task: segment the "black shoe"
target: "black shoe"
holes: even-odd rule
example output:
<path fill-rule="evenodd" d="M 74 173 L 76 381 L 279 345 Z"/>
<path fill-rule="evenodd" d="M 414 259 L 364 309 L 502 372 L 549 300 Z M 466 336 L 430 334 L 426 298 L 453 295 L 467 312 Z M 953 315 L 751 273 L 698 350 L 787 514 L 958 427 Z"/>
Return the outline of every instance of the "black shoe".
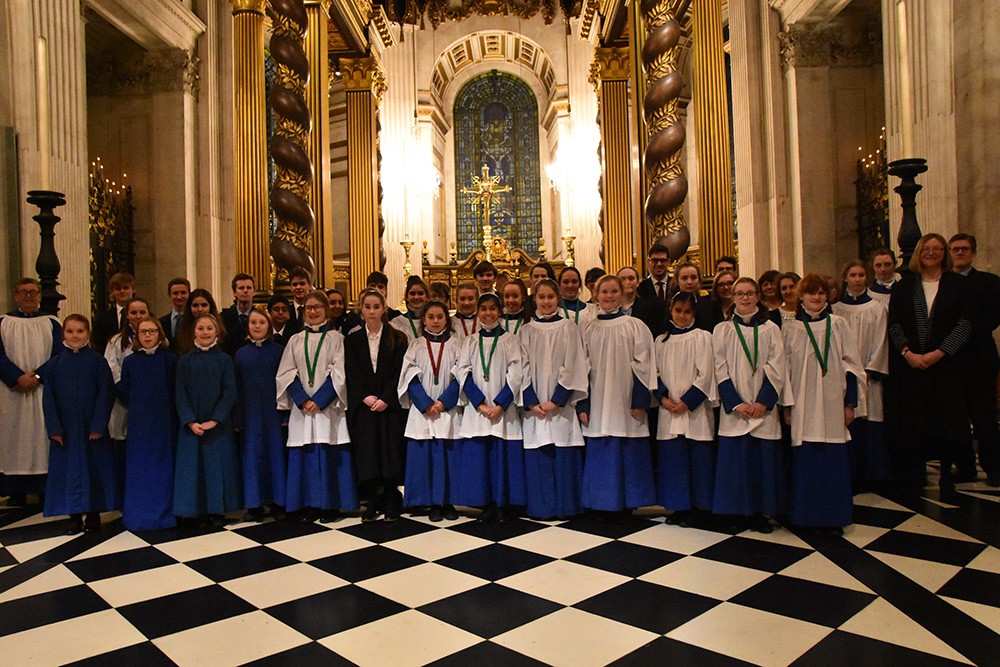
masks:
<path fill-rule="evenodd" d="M 84 524 L 84 530 L 87 532 L 94 532 L 100 530 L 101 524 L 100 514 L 97 512 L 90 512 L 86 514 L 86 518 Z"/>
<path fill-rule="evenodd" d="M 447 520 L 452 521 L 459 519 L 459 514 L 454 506 L 450 504 L 444 504 L 442 508 L 443 517 Z"/>
<path fill-rule="evenodd" d="M 991 473 L 987 475 L 986 482 L 987 485 L 993 487 L 1000 487 L 1000 473 Z"/>
<path fill-rule="evenodd" d="M 224 528 L 226 524 L 226 519 L 224 515 L 209 515 L 207 523 L 207 527 L 212 528 Z"/>
<path fill-rule="evenodd" d="M 340 511 L 337 509 L 331 509 L 327 510 L 323 510 L 320 515 L 319 521 L 321 524 L 325 524 L 335 522 L 340 519 Z"/>
<path fill-rule="evenodd" d="M 749 526 L 752 531 L 764 534 L 768 534 L 772 533 L 774 529 L 767 517 L 760 515 L 756 515 L 750 518 Z"/>
<path fill-rule="evenodd" d="M 72 515 L 66 525 L 66 535 L 74 535 L 82 532 L 83 528 L 82 515 Z"/>
<path fill-rule="evenodd" d="M 364 511 L 361 516 L 361 521 L 364 523 L 368 523 L 376 521 L 381 513 L 376 502 L 372 500 L 368 502 L 368 503 Z"/>
<path fill-rule="evenodd" d="M 978 471 L 974 467 L 971 469 L 958 469 L 954 476 L 954 483 L 969 483 L 977 481 L 978 477 Z"/>
<path fill-rule="evenodd" d="M 264 512 L 263 508 L 258 507 L 247 510 L 245 520 L 249 522 L 261 522 L 264 518 Z"/>
<path fill-rule="evenodd" d="M 402 511 L 402 494 L 394 487 L 388 491 L 385 503 L 385 509 L 384 514 L 386 522 L 393 522 L 400 519 Z"/>
<path fill-rule="evenodd" d="M 432 505 L 429 510 L 428 517 L 431 522 L 439 522 L 443 520 L 444 516 L 442 508 L 440 505 Z"/>
<path fill-rule="evenodd" d="M 497 520 L 498 516 L 497 508 L 495 503 L 491 503 L 485 507 L 480 515 L 476 519 L 477 523 L 484 524 L 492 523 Z"/>
<path fill-rule="evenodd" d="M 6 503 L 7 507 L 13 507 L 15 506 L 22 507 L 27 505 L 27 498 L 26 494 L 12 494 L 8 499 Z"/>
<path fill-rule="evenodd" d="M 286 517 L 286 513 L 284 507 L 274 504 L 269 507 L 269 512 L 271 517 L 275 519 L 275 521 L 281 521 Z"/>

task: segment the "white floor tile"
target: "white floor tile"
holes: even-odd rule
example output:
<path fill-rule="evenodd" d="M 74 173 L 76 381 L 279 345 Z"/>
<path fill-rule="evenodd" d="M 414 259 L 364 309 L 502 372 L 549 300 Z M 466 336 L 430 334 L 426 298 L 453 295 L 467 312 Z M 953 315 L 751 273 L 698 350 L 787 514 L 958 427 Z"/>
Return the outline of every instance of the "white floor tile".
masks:
<path fill-rule="evenodd" d="M 116 650 L 146 641 L 145 637 L 115 610 L 106 610 L 10 635 L 0 638 L 0 654 L 5 665 L 31 665 L 35 667 L 61 665 Z"/>
<path fill-rule="evenodd" d="M 32 578 L 0 594 L 0 603 L 75 586 L 83 582 L 64 565 L 59 564 Z"/>
<path fill-rule="evenodd" d="M 691 556 L 676 561 L 639 577 L 640 580 L 721 600 L 726 600 L 752 587 L 770 577 L 770 573 L 735 565 Z"/>
<path fill-rule="evenodd" d="M 716 607 L 668 633 L 667 637 L 766 667 L 789 665 L 831 632 L 830 628 L 727 602 Z"/>
<path fill-rule="evenodd" d="M 890 529 L 860 524 L 854 524 L 844 527 L 843 538 L 858 547 L 863 548 L 885 534 L 889 532 Z"/>
<path fill-rule="evenodd" d="M 337 530 L 330 530 L 275 542 L 267 543 L 268 547 L 303 562 L 310 561 L 367 547 L 372 546 L 371 542 Z"/>
<path fill-rule="evenodd" d="M 407 611 L 321 639 L 317 642 L 360 666 L 382 667 L 389 665 L 396 667 L 416 667 L 445 657 L 479 643 L 481 639 L 475 635 L 414 610 Z"/>
<path fill-rule="evenodd" d="M 216 532 L 180 540 L 154 545 L 163 552 L 182 563 L 208 557 L 259 546 L 257 542 L 227 530 Z"/>
<path fill-rule="evenodd" d="M 1000 611 L 996 607 L 950 597 L 941 596 L 941 598 L 992 630 L 995 634 L 1000 634 Z"/>
<path fill-rule="evenodd" d="M 2 538 L 3 532 L 11 529 L 40 524 L 65 521 L 69 518 L 65 515 L 59 516 L 45 516 L 40 512 L 3 527 L 0 531 L 0 543 L 2 543 Z"/>
<path fill-rule="evenodd" d="M 853 501 L 855 505 L 859 505 L 876 508 L 903 511 L 913 513 L 913 511 L 903 506 L 893 502 L 875 493 L 868 492 L 855 495 Z"/>
<path fill-rule="evenodd" d="M 730 535 L 697 529 L 664 524 L 651 527 L 623 538 L 619 541 L 646 546 L 681 554 L 692 554 L 730 538 Z"/>
<path fill-rule="evenodd" d="M 140 538 L 133 533 L 127 530 L 70 559 L 69 562 L 131 550 L 150 546 L 148 542 Z"/>
<path fill-rule="evenodd" d="M 805 558 L 782 570 L 779 574 L 805 580 L 872 594 L 870 589 L 818 552 L 813 552 Z"/>
<path fill-rule="evenodd" d="M 227 581 L 219 584 L 223 587 L 259 608 L 265 608 L 341 587 L 349 583 L 345 580 L 306 564 L 297 564 Z"/>
<path fill-rule="evenodd" d="M 910 648 L 971 665 L 967 659 L 884 599 L 879 598 L 842 625 L 839 629 L 846 632 Z"/>
<path fill-rule="evenodd" d="M 497 581 L 498 583 L 513 589 L 566 605 L 571 605 L 627 582 L 629 578 L 621 575 L 562 560 L 551 562 Z"/>
<path fill-rule="evenodd" d="M 410 607 L 417 607 L 487 584 L 486 580 L 432 563 L 425 563 L 416 566 L 370 579 L 357 583 L 358 586 Z"/>
<path fill-rule="evenodd" d="M 895 528 L 897 530 L 950 539 L 978 543 L 982 542 L 959 531 L 946 526 L 923 515 L 917 514 Z"/>
<path fill-rule="evenodd" d="M 492 642 L 552 665 L 570 665 L 577 667 L 605 665 L 635 650 L 657 638 L 656 634 L 602 617 L 572 608 L 566 608 L 493 638 Z"/>
<path fill-rule="evenodd" d="M 436 561 L 454 555 L 489 545 L 493 542 L 456 531 L 446 530 L 434 530 L 383 543 L 383 546 L 429 561 Z"/>
<path fill-rule="evenodd" d="M 79 537 L 81 534 L 64 535 L 26 542 L 19 544 L 5 546 L 8 551 L 19 563 L 23 563 Z"/>
<path fill-rule="evenodd" d="M 92 582 L 87 585 L 110 604 L 118 607 L 211 585 L 213 581 L 183 564 L 174 564 Z"/>
<path fill-rule="evenodd" d="M 239 665 L 308 643 L 309 638 L 261 611 L 250 613 L 215 622 L 154 640 L 154 644 L 178 665 L 209 665 L 213 667 L 222 667 Z"/>
<path fill-rule="evenodd" d="M 1000 549 L 993 546 L 986 546 L 988 547 L 967 565 L 968 568 L 976 569 L 1000 574 Z"/>
<path fill-rule="evenodd" d="M 870 554 L 930 591 L 936 592 L 960 571 L 961 567 L 892 554 L 888 554 L 869 550 Z"/>
<path fill-rule="evenodd" d="M 430 521 L 429 517 L 423 513 L 419 515 L 406 515 L 406 518 L 410 520 L 437 528 L 445 528 L 457 526 L 474 520 L 475 518 L 461 514 L 457 520 L 445 520 L 438 522 Z"/>
<path fill-rule="evenodd" d="M 783 527 L 778 527 L 771 533 L 767 534 L 749 530 L 743 532 L 738 535 L 743 538 L 754 539 L 760 541 L 812 550 L 811 546 L 790 531 Z"/>
<path fill-rule="evenodd" d="M 558 527 L 548 527 L 528 533 L 503 541 L 502 544 L 555 558 L 563 558 L 612 541 L 608 538 L 579 531 Z"/>

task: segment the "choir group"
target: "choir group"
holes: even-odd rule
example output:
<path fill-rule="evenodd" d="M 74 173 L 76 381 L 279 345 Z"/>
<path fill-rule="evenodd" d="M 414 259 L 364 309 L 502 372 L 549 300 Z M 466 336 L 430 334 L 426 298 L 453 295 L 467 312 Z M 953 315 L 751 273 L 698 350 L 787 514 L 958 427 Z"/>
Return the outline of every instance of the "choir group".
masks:
<path fill-rule="evenodd" d="M 662 505 L 672 523 L 697 526 L 718 519 L 770 533 L 778 516 L 796 526 L 836 532 L 852 522 L 852 492 L 861 484 L 885 483 L 894 477 L 883 425 L 883 384 L 889 373 L 888 300 L 898 267 L 890 251 L 877 252 L 873 263 L 849 262 L 838 282 L 820 275 L 766 272 L 759 281 L 738 275 L 734 258 L 720 259 L 711 293 L 703 296 L 699 267 L 681 263 L 669 277 L 667 249 L 655 245 L 648 253 L 650 275 L 643 279 L 631 266 L 600 277 L 568 266 L 557 278 L 546 263 L 533 267 L 530 288 L 515 278 L 496 289 L 497 270 L 486 261 L 476 268 L 475 281 L 458 285 L 453 298 L 449 286 L 408 279 L 405 313 L 387 307 L 385 275 L 375 272 L 350 313 L 343 293 L 313 289 L 308 272 L 297 270 L 290 276 L 292 299 L 275 295 L 265 307 L 254 307 L 254 278 L 241 273 L 232 280 L 234 304 L 220 313 L 211 294 L 179 278 L 167 285 L 173 311 L 157 320 L 126 273 L 111 280 L 115 306 L 94 320 L 74 313 L 60 324 L 38 313 L 38 283 L 24 278 L 14 290 L 18 309 L 0 321 L 0 377 L 7 386 L 2 405 L 14 434 L 29 433 L 32 419 L 44 425 L 48 451 L 6 446 L 0 464 L 7 493 L 26 493 L 44 471 L 44 514 L 70 516 L 70 532 L 100 527 L 99 512 L 120 509 L 130 530 L 224 524 L 226 514 L 245 508 L 251 521 L 267 515 L 330 522 L 343 511 L 362 510 L 362 521 L 396 521 L 404 510 L 429 511 L 430 521 L 459 518 L 456 506 L 479 509 L 479 522 L 503 521 L 519 513 L 542 520 L 591 513 L 614 522 L 635 508 Z M 593 301 L 580 299 L 586 282 Z"/>

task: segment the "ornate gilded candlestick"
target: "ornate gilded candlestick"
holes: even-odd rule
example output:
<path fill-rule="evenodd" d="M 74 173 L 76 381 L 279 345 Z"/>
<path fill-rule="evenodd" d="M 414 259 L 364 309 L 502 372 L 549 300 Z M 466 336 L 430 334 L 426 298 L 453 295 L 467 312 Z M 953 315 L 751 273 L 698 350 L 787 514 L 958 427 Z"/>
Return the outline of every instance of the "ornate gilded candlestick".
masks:
<path fill-rule="evenodd" d="M 538 256 L 538 261 L 541 262 L 546 261 L 546 250 L 544 237 L 539 237 Z"/>
<path fill-rule="evenodd" d="M 408 277 L 411 275 L 413 267 L 410 258 L 410 252 L 415 242 L 408 240 L 404 240 L 399 242 L 404 249 L 405 257 L 403 268 L 404 274 L 404 278 Z"/>
<path fill-rule="evenodd" d="M 566 255 L 565 266 L 574 266 L 575 262 L 574 256 L 573 243 L 576 237 L 572 235 L 562 236 L 566 251 Z"/>
<path fill-rule="evenodd" d="M 422 265 L 429 265 L 429 254 L 428 243 L 426 240 L 422 242 L 421 261 Z"/>
<path fill-rule="evenodd" d="M 457 255 L 456 244 L 453 240 L 449 245 L 449 249 L 448 253 L 449 257 L 449 264 L 453 265 L 457 264 Z"/>

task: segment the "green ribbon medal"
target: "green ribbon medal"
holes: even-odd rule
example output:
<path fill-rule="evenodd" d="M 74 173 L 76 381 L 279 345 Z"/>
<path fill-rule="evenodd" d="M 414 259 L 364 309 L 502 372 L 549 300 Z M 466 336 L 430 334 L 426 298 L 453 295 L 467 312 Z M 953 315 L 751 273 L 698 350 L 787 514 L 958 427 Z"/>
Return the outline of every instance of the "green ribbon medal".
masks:
<path fill-rule="evenodd" d="M 412 332 L 415 339 L 420 337 L 415 326 L 414 321 L 410 312 L 407 312 L 406 315 L 408 321 Z"/>
<path fill-rule="evenodd" d="M 733 316 L 733 324 L 744 352 L 747 359 L 753 371 L 757 371 L 757 362 L 759 354 L 759 333 L 758 326 L 754 325 L 753 329 L 754 333 L 754 345 L 753 354 L 751 355 L 748 345 L 742 333 L 741 327 L 736 321 L 736 315 Z"/>
<path fill-rule="evenodd" d="M 499 339 L 499 336 L 495 336 L 491 347 L 488 362 L 484 354 L 483 337 L 480 333 L 479 342 L 479 352 L 484 378 L 488 383 L 490 375 L 489 376 L 489 371 Z"/>
<path fill-rule="evenodd" d="M 321 348 L 327 334 L 324 330 L 321 335 L 315 351 L 310 360 L 309 348 L 309 332 L 308 328 L 305 333 L 304 352 L 306 366 L 308 378 L 308 383 L 310 387 L 314 386 L 315 377 L 319 354 Z"/>
<path fill-rule="evenodd" d="M 823 376 L 827 375 L 828 367 L 829 355 L 831 344 L 832 321 L 829 312 L 826 316 L 826 326 L 824 351 L 821 355 L 818 345 L 810 326 L 809 322 L 803 321 L 814 352 L 815 356 L 821 367 Z"/>
<path fill-rule="evenodd" d="M 580 310 L 576 310 L 575 315 L 574 321 L 578 326 L 580 315 Z M 563 303 L 563 309 L 566 319 L 570 319 L 569 316 L 565 301 Z"/>
<path fill-rule="evenodd" d="M 515 325 L 514 334 L 518 334 L 521 325 L 523 320 L 519 316 L 516 320 L 517 324 Z M 505 315 L 504 320 L 504 328 L 506 332 L 510 333 L 510 321 Z"/>

